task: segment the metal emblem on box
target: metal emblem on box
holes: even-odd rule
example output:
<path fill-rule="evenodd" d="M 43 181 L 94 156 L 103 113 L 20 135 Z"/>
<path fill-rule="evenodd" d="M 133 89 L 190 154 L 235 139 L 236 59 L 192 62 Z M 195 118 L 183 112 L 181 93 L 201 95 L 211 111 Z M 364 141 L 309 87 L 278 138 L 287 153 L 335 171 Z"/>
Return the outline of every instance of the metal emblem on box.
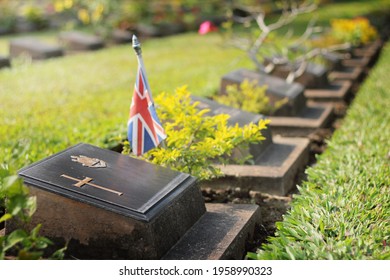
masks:
<path fill-rule="evenodd" d="M 95 158 L 91 158 L 86 156 L 80 155 L 78 156 L 71 156 L 72 161 L 80 163 L 84 166 L 94 168 L 103 168 L 107 167 L 107 163 L 102 160 Z"/>

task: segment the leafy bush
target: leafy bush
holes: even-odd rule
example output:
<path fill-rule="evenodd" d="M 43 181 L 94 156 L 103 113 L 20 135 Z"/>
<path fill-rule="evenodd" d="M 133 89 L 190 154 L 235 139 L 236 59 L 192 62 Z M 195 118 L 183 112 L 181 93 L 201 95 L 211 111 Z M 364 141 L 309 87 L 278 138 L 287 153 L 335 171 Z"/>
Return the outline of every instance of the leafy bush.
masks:
<path fill-rule="evenodd" d="M 376 29 L 372 26 L 367 18 L 362 17 L 358 17 L 354 19 L 337 19 L 331 20 L 331 29 L 332 27 L 331 33 L 335 38 L 343 43 L 350 43 L 355 46 L 362 44 L 366 44 L 375 39 L 378 35 Z"/>
<path fill-rule="evenodd" d="M 258 252 L 248 254 L 250 258 L 265 259 L 390 259 L 390 174 L 388 141 L 390 134 L 388 127 L 390 120 L 390 97 L 389 93 L 390 83 L 387 70 L 390 59 L 390 46 L 387 45 L 378 64 L 361 88 L 340 129 L 336 131 L 328 145 L 327 150 L 321 156 L 315 166 L 307 170 L 308 178 L 299 189 L 300 195 L 294 197 L 291 210 L 284 217 L 282 222 L 277 223 L 276 236 L 270 238 L 268 244 L 264 244 Z"/>
<path fill-rule="evenodd" d="M 16 6 L 14 2 L 12 1 L 8 0 L 6 1 L 0 1 L 0 33 L 3 32 L 10 32 L 15 27 L 17 15 L 16 14 Z"/>
<path fill-rule="evenodd" d="M 228 85 L 226 89 L 226 94 L 222 95 L 218 95 L 214 96 L 214 100 L 225 105 L 229 106 L 246 111 L 254 113 L 259 113 L 267 115 L 271 115 L 278 109 L 285 104 L 289 100 L 286 98 L 282 99 L 271 104 L 269 97 L 265 94 L 267 87 L 266 85 L 262 86 L 258 86 L 256 81 L 250 81 L 246 79 L 238 86 L 237 84 Z"/>
<path fill-rule="evenodd" d="M 28 196 L 28 189 L 24 187 L 22 181 L 15 175 L 11 175 L 7 168 L 2 167 L 0 170 L 0 202 L 4 203 L 7 210 L 5 214 L 0 217 L 0 223 L 15 218 L 25 223 L 29 222 L 36 209 L 36 198 Z M 38 234 L 42 225 L 38 225 L 29 233 L 20 229 L 15 230 L 8 235 L 0 236 L 0 260 L 5 259 L 8 252 L 10 254 L 18 259 L 38 259 L 42 257 L 46 248 L 53 243 L 48 239 Z M 59 250 L 53 254 L 50 258 L 55 259 L 62 259 L 65 248 Z"/>
<path fill-rule="evenodd" d="M 150 162 L 188 173 L 203 180 L 210 179 L 214 177 L 223 175 L 220 170 L 213 165 L 217 162 L 222 163 L 227 163 L 232 160 L 230 156 L 235 148 L 248 149 L 249 143 L 259 142 L 265 138 L 261 134 L 261 130 L 265 129 L 268 121 L 262 120 L 257 124 L 251 124 L 244 127 L 234 126 L 228 126 L 227 123 L 229 116 L 224 114 L 213 116 L 206 116 L 207 110 L 199 110 L 197 106 L 199 102 L 192 102 L 188 91 L 186 87 L 176 88 L 175 94 L 162 93 L 155 98 L 157 112 L 167 134 L 166 147 L 158 147 L 146 153 L 143 157 Z M 129 144 L 126 140 L 125 145 L 124 153 L 129 155 L 130 149 Z M 236 159 L 243 162 L 249 158 Z"/>

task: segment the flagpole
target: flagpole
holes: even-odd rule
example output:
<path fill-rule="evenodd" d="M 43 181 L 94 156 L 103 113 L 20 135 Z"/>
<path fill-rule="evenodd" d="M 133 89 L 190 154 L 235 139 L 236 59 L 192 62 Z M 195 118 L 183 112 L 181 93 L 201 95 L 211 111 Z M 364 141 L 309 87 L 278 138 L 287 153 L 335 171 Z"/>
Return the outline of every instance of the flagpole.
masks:
<path fill-rule="evenodd" d="M 136 53 L 138 62 L 142 69 L 144 69 L 145 79 L 147 89 L 150 91 L 149 94 L 150 99 L 154 107 L 154 102 L 148 80 L 146 74 L 146 69 L 143 62 L 141 45 L 138 39 L 135 34 L 133 34 L 132 39 L 132 46 Z M 160 143 L 161 147 L 165 149 L 166 149 L 166 145 L 165 140 L 162 140 Z"/>
<path fill-rule="evenodd" d="M 135 34 L 133 34 L 132 41 L 132 45 L 135 52 L 136 53 L 138 62 L 142 69 L 144 69 L 145 79 L 147 86 L 146 88 L 150 91 L 149 94 L 151 100 L 154 106 L 154 101 L 153 99 L 151 90 L 149 84 L 148 79 L 146 75 L 146 68 L 145 68 L 142 56 L 142 52 L 141 45 L 138 39 Z"/>

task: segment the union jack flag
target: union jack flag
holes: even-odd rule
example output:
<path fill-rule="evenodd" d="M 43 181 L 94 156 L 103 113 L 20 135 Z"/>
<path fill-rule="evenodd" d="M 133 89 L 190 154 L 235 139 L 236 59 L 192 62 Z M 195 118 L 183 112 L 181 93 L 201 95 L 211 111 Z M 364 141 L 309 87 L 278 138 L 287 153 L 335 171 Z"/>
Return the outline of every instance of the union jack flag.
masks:
<path fill-rule="evenodd" d="M 158 146 L 160 142 L 166 138 L 165 132 L 157 116 L 154 106 L 153 101 L 146 76 L 141 63 L 138 59 L 138 72 L 131 104 L 128 125 L 128 139 L 131 143 L 132 151 L 136 156 L 140 156 L 153 148 Z"/>

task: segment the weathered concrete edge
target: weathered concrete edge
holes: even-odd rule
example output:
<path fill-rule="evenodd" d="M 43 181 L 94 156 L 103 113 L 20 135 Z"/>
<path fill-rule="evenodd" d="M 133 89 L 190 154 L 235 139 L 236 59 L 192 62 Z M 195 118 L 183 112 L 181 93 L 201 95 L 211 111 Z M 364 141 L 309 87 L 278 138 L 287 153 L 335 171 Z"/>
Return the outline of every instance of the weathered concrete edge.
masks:
<path fill-rule="evenodd" d="M 306 107 L 323 107 L 324 110 L 320 117 L 316 119 L 312 119 L 301 117 L 287 117 L 271 116 L 267 118 L 271 120 L 271 122 L 269 125 L 271 128 L 271 130 L 282 127 L 288 129 L 289 127 L 300 128 L 321 128 L 325 126 L 328 119 L 332 116 L 333 107 L 328 104 L 319 104 L 315 106 L 310 105 Z"/>
<path fill-rule="evenodd" d="M 260 207 L 254 204 L 236 204 L 206 203 L 207 212 L 203 216 L 167 253 L 162 259 L 173 260 L 208 260 L 231 259 L 242 259 L 245 253 L 246 240 L 253 238 L 256 224 L 259 224 L 261 220 L 261 211 Z M 215 228 L 209 228 L 213 224 L 218 225 L 218 230 Z M 216 236 L 220 235 L 219 238 L 213 238 L 214 231 Z M 217 244 L 209 243 L 219 239 Z M 226 219 L 233 224 L 228 224 L 223 219 Z M 235 222 L 232 216 L 240 219 Z"/>
<path fill-rule="evenodd" d="M 305 138 L 295 138 L 274 136 L 274 144 L 290 145 L 294 146 L 293 150 L 288 156 L 281 166 L 243 165 L 219 165 L 225 176 L 210 181 L 200 182 L 200 187 L 203 189 L 207 188 L 216 189 L 224 189 L 232 187 L 239 187 L 246 190 L 251 190 L 258 191 L 275 195 L 285 195 L 293 188 L 296 181 L 295 179 L 299 172 L 303 170 L 309 159 L 309 140 Z"/>
<path fill-rule="evenodd" d="M 360 67 L 353 67 L 353 71 L 352 72 L 334 71 L 329 74 L 330 79 L 335 80 L 347 80 L 358 81 L 362 75 L 363 73 L 363 69 Z"/>
<path fill-rule="evenodd" d="M 306 89 L 304 93 L 306 98 L 310 100 L 321 101 L 336 101 L 345 100 L 350 92 L 352 87 L 352 82 L 349 80 L 337 80 L 332 83 L 333 84 L 341 85 L 341 86 L 338 90 L 320 89 Z"/>

